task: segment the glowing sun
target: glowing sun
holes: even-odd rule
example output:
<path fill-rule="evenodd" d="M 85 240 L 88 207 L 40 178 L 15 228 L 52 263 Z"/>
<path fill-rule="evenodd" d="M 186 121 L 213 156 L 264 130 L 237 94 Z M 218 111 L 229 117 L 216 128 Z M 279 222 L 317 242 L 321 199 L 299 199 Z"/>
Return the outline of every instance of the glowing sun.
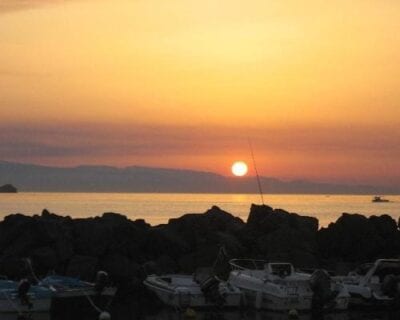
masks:
<path fill-rule="evenodd" d="M 246 175 L 248 171 L 248 167 L 246 163 L 242 161 L 237 161 L 235 162 L 234 162 L 231 168 L 233 175 L 241 177 L 242 176 Z"/>

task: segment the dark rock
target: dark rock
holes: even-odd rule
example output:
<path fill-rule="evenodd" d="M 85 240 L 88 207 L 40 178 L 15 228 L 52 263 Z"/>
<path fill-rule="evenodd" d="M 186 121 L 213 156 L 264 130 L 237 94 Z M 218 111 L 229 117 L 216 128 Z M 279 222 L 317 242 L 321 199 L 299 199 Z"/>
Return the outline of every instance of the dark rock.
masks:
<path fill-rule="evenodd" d="M 10 184 L 5 184 L 7 185 L 0 186 L 0 193 L 17 193 L 17 188 Z"/>
<path fill-rule="evenodd" d="M 88 219 L 78 219 L 74 220 L 73 229 L 73 237 L 75 252 L 80 255 L 84 255 L 96 257 L 104 255 L 107 251 L 109 245 L 112 241 L 112 225 L 108 225 L 102 222 L 101 218 L 90 218 Z"/>
<path fill-rule="evenodd" d="M 242 228 L 244 225 L 243 221 L 239 218 L 235 217 L 229 213 L 222 210 L 218 206 L 213 206 L 211 209 L 202 214 L 186 214 L 179 218 L 171 219 L 169 220 L 168 227 L 173 229 L 180 233 L 186 233 L 187 235 L 190 233 L 200 231 L 202 230 L 210 232 L 216 231 L 229 232 L 234 232 Z"/>
<path fill-rule="evenodd" d="M 235 239 L 245 225 L 241 219 L 233 216 L 214 205 L 211 209 L 202 214 L 188 214 L 176 219 L 170 219 L 169 223 L 164 228 L 170 239 L 174 239 L 178 243 L 183 250 L 186 246 L 189 250 L 184 250 L 178 259 L 178 263 L 181 269 L 186 272 L 193 272 L 198 267 L 204 267 L 212 265 L 218 256 L 220 248 L 223 247 L 235 254 L 241 255 L 246 249 Z"/>
<path fill-rule="evenodd" d="M 0 260 L 0 274 L 4 276 L 6 276 L 10 279 L 18 280 L 22 278 L 26 278 L 29 274 L 30 276 L 30 271 L 25 260 L 19 258 L 11 257 L 2 257 Z"/>
<path fill-rule="evenodd" d="M 127 279 L 131 279 L 138 275 L 140 271 L 140 266 L 125 256 L 120 254 L 111 254 L 104 257 L 101 262 L 101 269 L 109 273 L 110 276 L 115 280 L 120 282 Z"/>
<path fill-rule="evenodd" d="M 173 259 L 167 255 L 163 255 L 161 256 L 155 260 L 149 261 L 144 264 L 143 265 L 143 270 L 148 274 L 157 274 L 159 275 L 169 273 L 171 274 L 179 271 L 179 267 L 174 259 Z"/>
<path fill-rule="evenodd" d="M 53 248 L 49 247 L 41 247 L 34 250 L 33 251 L 31 255 L 33 266 L 34 269 L 36 274 L 41 275 L 45 275 L 51 270 L 55 270 L 57 266 L 58 262 L 58 259 L 56 251 Z"/>
<path fill-rule="evenodd" d="M 318 231 L 318 219 L 311 217 L 303 216 L 293 213 L 288 213 L 287 211 L 280 209 L 275 209 L 275 210 L 268 206 L 264 205 L 254 205 L 254 203 L 251 207 L 249 216 L 247 222 L 247 226 L 251 228 L 260 229 L 260 228 L 267 233 L 275 230 L 279 228 L 280 226 L 285 225 L 290 227 L 299 229 L 303 232 L 314 233 Z"/>
<path fill-rule="evenodd" d="M 300 267 L 317 265 L 318 261 L 317 257 L 318 249 L 316 238 L 318 229 L 318 220 L 315 218 L 297 215 L 280 209 L 273 210 L 271 207 L 264 205 L 259 206 L 252 204 L 249 216 L 246 226 L 242 235 L 243 240 L 249 249 L 250 255 L 264 259 L 274 261 L 289 261 Z"/>
<path fill-rule="evenodd" d="M 190 253 L 181 257 L 178 261 L 180 269 L 184 273 L 190 274 L 194 272 L 198 268 L 212 266 L 218 257 L 219 249 L 217 245 L 209 243 L 197 247 Z"/>
<path fill-rule="evenodd" d="M 3 257 L 28 257 L 31 251 L 38 243 L 41 236 L 36 228 L 36 226 L 33 218 L 19 214 L 6 216 L 0 226 L 0 251 Z"/>
<path fill-rule="evenodd" d="M 72 257 L 69 263 L 66 271 L 66 275 L 69 276 L 75 277 L 89 281 L 93 281 L 98 270 L 98 258 L 94 257 L 77 255 Z"/>
<path fill-rule="evenodd" d="M 88 219 L 74 219 L 73 228 L 74 248 L 76 253 L 83 255 L 98 257 L 106 255 L 111 253 L 124 255 L 131 259 L 141 262 L 145 259 L 146 252 L 142 250 L 148 240 L 148 226 L 140 222 L 133 222 L 120 214 L 110 213 L 105 213 L 100 219 L 99 217 Z"/>
<path fill-rule="evenodd" d="M 365 262 L 372 261 L 378 258 L 388 258 L 397 256 L 400 251 L 400 235 L 395 220 L 386 214 L 379 217 L 373 216 L 369 218 L 358 214 L 350 214 L 344 213 L 335 223 L 331 223 L 327 228 L 321 229 L 318 235 L 318 241 L 320 254 L 323 259 L 335 261 L 356 262 Z"/>

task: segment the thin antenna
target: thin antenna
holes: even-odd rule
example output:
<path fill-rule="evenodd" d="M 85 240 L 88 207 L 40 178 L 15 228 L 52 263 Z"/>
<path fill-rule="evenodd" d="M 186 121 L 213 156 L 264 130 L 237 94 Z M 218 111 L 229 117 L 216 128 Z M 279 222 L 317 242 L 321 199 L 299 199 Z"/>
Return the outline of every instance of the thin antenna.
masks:
<path fill-rule="evenodd" d="M 260 179 L 257 168 L 255 160 L 255 158 L 251 141 L 248 137 L 248 141 L 251 152 L 252 160 L 253 160 L 253 164 L 256 175 L 258 186 L 259 191 L 261 199 L 262 205 L 264 205 L 264 200 L 262 188 Z"/>

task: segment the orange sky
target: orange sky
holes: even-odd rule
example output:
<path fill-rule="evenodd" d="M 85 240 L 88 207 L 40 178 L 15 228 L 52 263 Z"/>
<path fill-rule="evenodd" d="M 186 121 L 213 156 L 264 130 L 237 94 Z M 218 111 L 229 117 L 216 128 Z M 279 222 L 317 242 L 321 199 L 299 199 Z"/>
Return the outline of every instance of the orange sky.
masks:
<path fill-rule="evenodd" d="M 331 182 L 390 184 L 400 184 L 399 161 L 400 115 L 400 2 L 385 0 L 328 1 L 324 0 L 297 1 L 179 0 L 79 0 L 56 1 L 1 0 L 0 5 L 0 159 L 58 165 L 91 164 L 129 165 L 133 164 L 206 170 L 229 175 L 230 164 L 237 159 L 249 160 L 248 136 L 253 140 L 260 174 L 289 179 L 301 178 Z"/>

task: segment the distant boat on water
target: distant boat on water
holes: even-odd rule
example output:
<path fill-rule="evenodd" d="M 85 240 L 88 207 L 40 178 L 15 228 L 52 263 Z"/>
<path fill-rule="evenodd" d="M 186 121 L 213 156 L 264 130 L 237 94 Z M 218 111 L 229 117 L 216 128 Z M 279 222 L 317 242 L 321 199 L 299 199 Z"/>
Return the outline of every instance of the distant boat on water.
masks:
<path fill-rule="evenodd" d="M 384 203 L 391 202 L 387 199 L 385 199 L 380 196 L 375 196 L 372 200 L 372 202 L 377 203 Z"/>

